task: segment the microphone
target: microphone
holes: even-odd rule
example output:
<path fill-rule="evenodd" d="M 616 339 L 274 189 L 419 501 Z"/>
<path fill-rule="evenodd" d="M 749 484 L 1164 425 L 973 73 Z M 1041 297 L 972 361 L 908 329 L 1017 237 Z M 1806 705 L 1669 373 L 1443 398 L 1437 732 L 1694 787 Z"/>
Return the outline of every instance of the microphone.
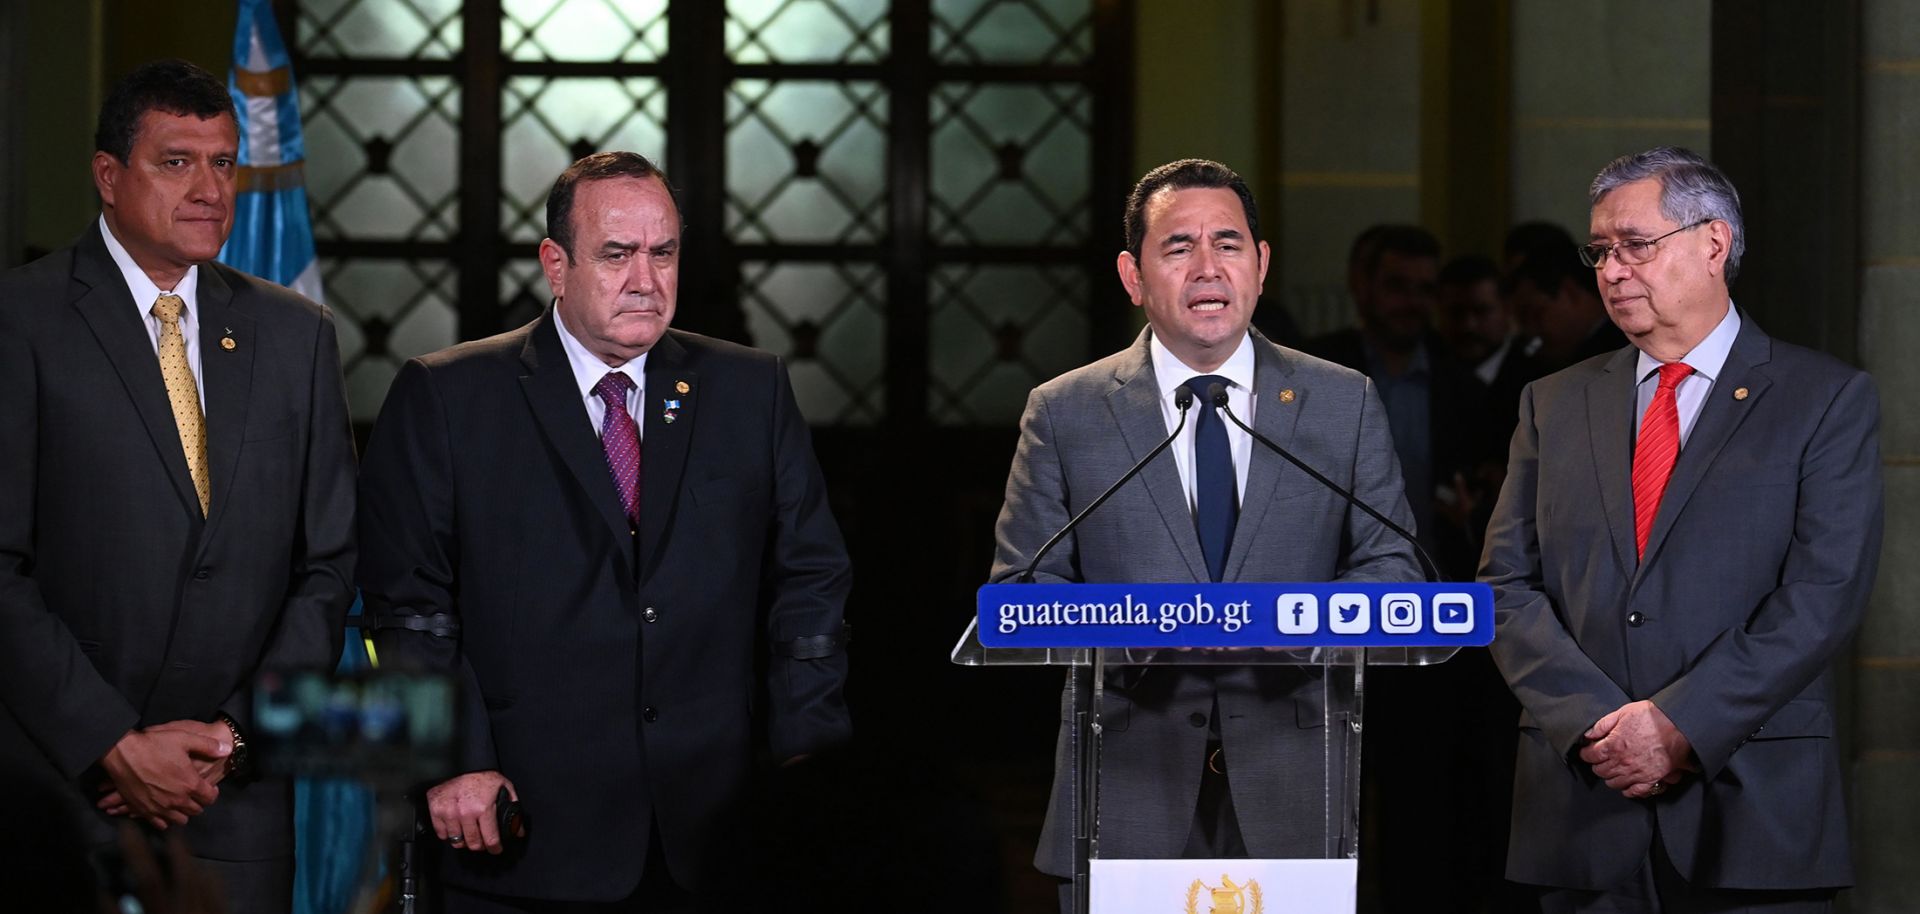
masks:
<path fill-rule="evenodd" d="M 1171 445 L 1181 432 L 1194 398 L 1193 392 L 1184 384 L 1175 388 L 1174 398 L 1179 414 L 1175 429 L 1104 492 L 1072 519 L 1041 547 L 1026 568 L 1017 578 L 1017 583 L 1033 583 L 1035 570 L 1042 559 L 1078 525 L 1096 510 L 1125 484 L 1137 475 L 1152 460 Z"/>
<path fill-rule="evenodd" d="M 1413 549 L 1428 583 L 1437 583 L 1441 581 L 1436 565 L 1412 534 L 1304 462 L 1286 449 L 1255 431 L 1231 411 L 1225 386 L 1216 382 L 1208 386 L 1207 398 L 1214 408 L 1257 441 L 1280 456 L 1407 541 Z"/>

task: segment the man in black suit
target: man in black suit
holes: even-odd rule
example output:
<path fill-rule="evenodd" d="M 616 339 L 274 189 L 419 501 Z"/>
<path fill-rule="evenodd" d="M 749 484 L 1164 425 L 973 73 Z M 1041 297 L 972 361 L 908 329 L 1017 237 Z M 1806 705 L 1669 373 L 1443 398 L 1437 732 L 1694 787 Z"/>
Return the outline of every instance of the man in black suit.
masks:
<path fill-rule="evenodd" d="M 1479 391 L 1468 369 L 1455 361 L 1432 329 L 1438 290 L 1439 244 L 1429 232 L 1413 225 L 1376 225 L 1361 233 L 1349 252 L 1349 285 L 1360 323 L 1308 342 L 1306 352 L 1369 375 L 1386 408 L 1419 538 L 1450 580 L 1471 580 L 1478 552 L 1478 538 L 1466 525 L 1462 491 L 1484 448 Z"/>
<path fill-rule="evenodd" d="M 1493 903 L 1498 887 L 1508 782 L 1499 780 L 1513 702 L 1485 650 L 1465 649 L 1447 664 L 1427 669 L 1383 669 L 1368 673 L 1366 756 L 1363 778 L 1362 881 L 1376 887 L 1386 910 L 1479 910 Z M 1382 393 L 1420 535 L 1447 580 L 1471 580 L 1483 528 L 1477 525 L 1474 506 L 1477 474 L 1501 445 L 1486 433 L 1485 389 L 1432 328 L 1440 287 L 1439 243 L 1430 233 L 1416 226 L 1382 225 L 1363 231 L 1350 250 L 1349 281 L 1360 324 L 1310 343 L 1309 352 L 1368 373 Z"/>
<path fill-rule="evenodd" d="M 74 244 L 0 278 L 0 705 L 0 770 L 41 772 L 40 780 L 71 783 L 106 814 L 87 820 L 92 843 L 112 841 L 112 815 L 131 815 L 161 828 L 185 826 L 190 848 L 225 889 L 232 911 L 288 910 L 292 880 L 291 787 L 284 781 L 248 779 L 249 682 L 258 668 L 331 666 L 339 652 L 353 564 L 353 456 L 334 330 L 327 310 L 283 288 L 213 263 L 232 225 L 237 138 L 232 102 L 220 80 L 188 63 L 169 61 L 144 66 L 114 88 L 102 107 L 92 167 L 102 215 Z"/>
<path fill-rule="evenodd" d="M 540 258 L 556 301 L 546 313 L 520 329 L 409 361 L 396 378 L 369 445 L 362 482 L 363 589 L 369 609 L 384 620 L 383 653 L 456 670 L 465 685 L 468 725 L 456 774 L 426 793 L 435 834 L 451 848 L 442 864 L 450 912 L 647 911 L 712 907 L 741 864 L 744 803 L 757 754 L 791 762 L 847 739 L 842 613 L 851 572 L 783 363 L 762 352 L 668 328 L 675 311 L 682 221 L 665 177 L 642 156 L 618 151 L 586 157 L 565 170 L 550 193 Z M 501 790 L 525 804 L 532 825 L 521 839 L 497 833 L 495 799 Z"/>
<path fill-rule="evenodd" d="M 1589 268 L 1579 258 L 1578 249 L 1569 244 L 1564 248 L 1536 250 L 1520 262 L 1507 279 L 1508 292 L 1524 330 L 1540 340 L 1535 356 L 1544 374 L 1561 369 L 1594 356 L 1619 351 L 1629 340 L 1609 318 Z"/>
<path fill-rule="evenodd" d="M 1501 294 L 1499 273 L 1491 260 L 1481 255 L 1464 255 L 1448 261 L 1439 274 L 1438 330 L 1457 363 L 1468 368 L 1484 388 L 1486 432 L 1489 441 L 1503 443 L 1511 436 L 1516 420 L 1521 389 L 1543 373 L 1527 351 L 1530 340 L 1517 336 L 1511 300 Z M 1485 462 L 1504 470 L 1499 448 L 1491 448 Z M 1497 481 L 1488 494 L 1497 494 Z M 1477 489 L 1482 480 L 1470 479 Z"/>

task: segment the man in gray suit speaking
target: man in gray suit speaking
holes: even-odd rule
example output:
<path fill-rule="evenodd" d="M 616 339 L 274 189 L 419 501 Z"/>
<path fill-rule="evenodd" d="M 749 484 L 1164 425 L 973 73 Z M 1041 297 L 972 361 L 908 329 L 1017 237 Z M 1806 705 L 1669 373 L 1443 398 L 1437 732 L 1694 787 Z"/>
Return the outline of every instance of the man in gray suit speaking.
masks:
<path fill-rule="evenodd" d="M 1827 666 L 1857 625 L 1874 578 L 1883 524 L 1876 392 L 1869 376 L 1830 357 L 1771 339 L 1728 298 L 1745 244 L 1737 194 L 1719 169 L 1689 151 L 1667 147 L 1619 158 L 1601 171 L 1590 189 L 1592 242 L 1583 249 L 1609 313 L 1632 344 L 1530 384 L 1523 397 L 1506 480 L 1490 530 L 1480 575 L 1496 592 L 1495 660 L 1521 703 L 1509 878 L 1541 887 L 1544 912 L 1824 912 L 1851 872 Z"/>
<path fill-rule="evenodd" d="M 997 528 L 993 581 L 1010 580 L 1026 567 L 1043 543 L 1179 425 L 1176 390 L 1186 385 L 1196 396 L 1181 437 L 1041 562 L 1034 579 L 1044 582 L 1402 581 L 1420 579 L 1410 545 L 1215 413 L 1206 393 L 1211 384 L 1224 385 L 1232 412 L 1406 528 L 1413 524 L 1383 408 L 1366 376 L 1273 344 L 1248 327 L 1270 258 L 1251 194 L 1241 177 L 1219 163 L 1189 159 L 1158 167 L 1139 180 L 1126 207 L 1126 250 L 1118 255 L 1119 278 L 1149 324 L 1131 347 L 1043 384 L 1030 394 Z M 1109 679 L 1103 709 L 1100 853 L 1107 858 L 1321 857 L 1326 794 L 1319 778 L 1287 777 L 1290 762 L 1320 770 L 1323 715 L 1317 678 L 1283 667 L 1206 666 L 1129 669 Z M 1071 868 L 1070 768 L 1064 724 L 1054 791 L 1035 864 L 1044 872 L 1063 877 Z"/>

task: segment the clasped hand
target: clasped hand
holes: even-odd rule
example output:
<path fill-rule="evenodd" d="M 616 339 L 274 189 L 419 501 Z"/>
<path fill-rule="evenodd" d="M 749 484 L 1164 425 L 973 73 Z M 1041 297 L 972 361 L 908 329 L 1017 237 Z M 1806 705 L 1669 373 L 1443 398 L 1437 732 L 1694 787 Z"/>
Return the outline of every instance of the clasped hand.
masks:
<path fill-rule="evenodd" d="M 1644 700 L 1629 703 L 1601 718 L 1583 735 L 1587 742 L 1577 754 L 1608 787 L 1633 800 L 1648 797 L 1682 781 L 1689 771 L 1698 771 L 1689 740 L 1656 705 Z"/>
<path fill-rule="evenodd" d="M 140 817 L 160 829 L 185 824 L 191 816 L 198 815 L 219 796 L 218 785 L 226 774 L 227 760 L 232 751 L 231 732 L 223 722 L 173 721 L 126 733 L 100 761 L 108 777 L 96 806 L 109 815 Z"/>

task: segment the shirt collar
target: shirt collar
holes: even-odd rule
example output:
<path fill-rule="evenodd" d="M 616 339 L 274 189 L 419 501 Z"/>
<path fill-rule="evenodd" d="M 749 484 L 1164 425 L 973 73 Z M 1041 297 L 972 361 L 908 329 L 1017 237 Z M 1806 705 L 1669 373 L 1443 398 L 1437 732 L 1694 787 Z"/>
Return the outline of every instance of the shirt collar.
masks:
<path fill-rule="evenodd" d="M 1163 344 L 1156 335 L 1149 333 L 1149 347 L 1152 364 L 1162 399 L 1170 398 L 1175 389 L 1194 377 L 1209 374 L 1225 377 L 1234 387 L 1251 391 L 1256 360 L 1250 333 L 1243 336 L 1238 347 L 1223 365 L 1213 372 L 1203 372 L 1186 365 Z"/>
<path fill-rule="evenodd" d="M 1711 383 L 1718 378 L 1741 326 L 1736 306 L 1729 302 L 1727 313 L 1715 328 L 1698 344 L 1679 360 L 1692 368 L 1695 374 L 1703 377 Z M 1642 383 L 1663 364 L 1643 351 L 1638 351 L 1636 379 Z"/>
<path fill-rule="evenodd" d="M 648 352 L 617 367 L 611 367 L 590 352 L 568 329 L 556 303 L 552 308 L 555 326 L 576 382 L 584 398 L 598 397 L 594 389 L 611 370 L 625 372 L 638 390 L 644 387 L 644 370 Z"/>
<path fill-rule="evenodd" d="M 1497 379 L 1505 359 L 1515 344 L 1515 337 L 1509 335 L 1492 353 L 1475 366 L 1474 373 L 1484 384 L 1491 386 Z"/>
<path fill-rule="evenodd" d="M 134 301 L 143 317 L 149 314 L 154 303 L 161 294 L 170 292 L 183 300 L 186 313 L 195 314 L 198 265 L 192 266 L 173 290 L 161 290 L 139 266 L 111 230 L 102 214 L 99 220 L 99 228 L 109 254 L 120 271 Z"/>

